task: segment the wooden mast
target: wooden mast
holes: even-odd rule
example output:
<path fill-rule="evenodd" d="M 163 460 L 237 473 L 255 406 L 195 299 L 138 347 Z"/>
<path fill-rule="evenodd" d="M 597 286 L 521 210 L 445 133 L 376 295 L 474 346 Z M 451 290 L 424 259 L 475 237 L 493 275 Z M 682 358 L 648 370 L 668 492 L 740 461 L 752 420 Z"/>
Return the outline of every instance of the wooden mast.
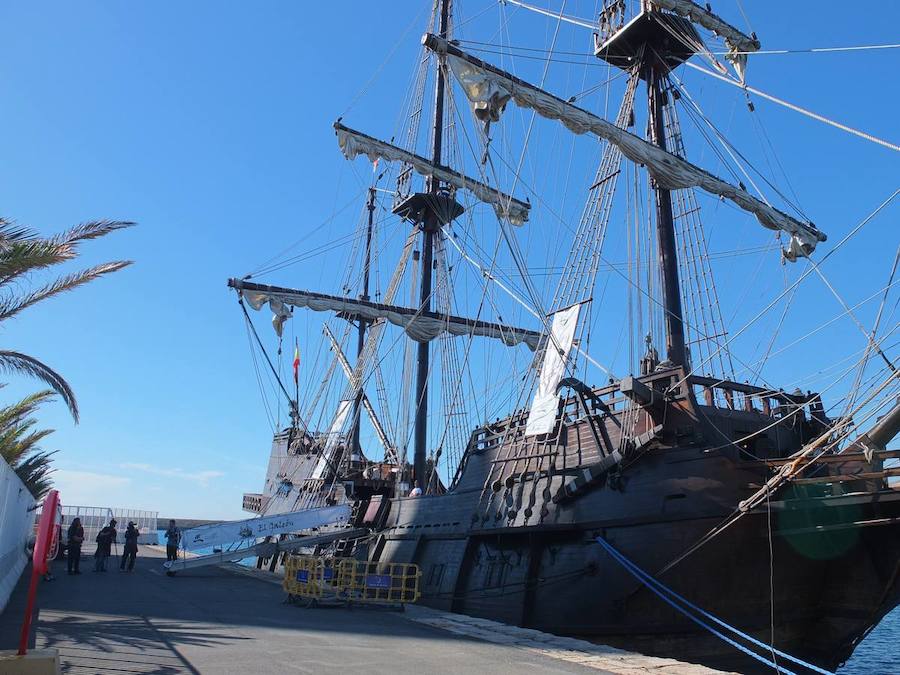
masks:
<path fill-rule="evenodd" d="M 416 408 L 414 439 L 414 478 L 423 490 L 427 489 L 425 471 L 427 448 L 428 383 L 430 346 L 427 341 L 418 344 L 415 400 Z M 432 207 L 425 210 L 423 219 L 420 223 L 423 243 L 420 288 L 420 310 L 430 312 L 432 291 L 434 234 L 443 223 L 434 206 L 440 202 L 435 198 L 431 203 Z M 439 56 L 436 73 L 433 126 L 432 163 L 440 166 L 442 159 L 445 86 L 445 76 L 441 66 L 443 59 Z M 449 17 L 451 0 L 440 0 L 439 21 L 439 33 L 442 38 L 448 39 Z M 432 176 L 428 181 L 427 193 L 433 197 L 440 195 L 442 188 L 441 181 Z"/>
<path fill-rule="evenodd" d="M 373 231 L 373 220 L 375 208 L 375 197 L 376 191 L 374 187 L 369 187 L 366 206 L 368 213 L 364 259 L 361 300 L 369 301 L 369 289 L 371 258 L 371 247 Z M 361 410 L 363 395 L 362 383 L 360 383 L 354 401 L 352 414 L 351 449 L 350 457 L 361 454 L 360 435 Z M 368 323 L 366 319 L 358 317 L 357 366 L 361 358 L 365 344 L 365 340 Z"/>
<path fill-rule="evenodd" d="M 662 286 L 666 333 L 666 358 L 674 365 L 680 366 L 687 365 L 677 253 L 671 193 L 654 181 L 658 259 Z M 652 142 L 662 149 L 666 150 L 664 115 L 665 95 L 663 87 L 667 65 L 650 49 L 645 52 L 645 70 L 648 95 L 648 111 Z"/>

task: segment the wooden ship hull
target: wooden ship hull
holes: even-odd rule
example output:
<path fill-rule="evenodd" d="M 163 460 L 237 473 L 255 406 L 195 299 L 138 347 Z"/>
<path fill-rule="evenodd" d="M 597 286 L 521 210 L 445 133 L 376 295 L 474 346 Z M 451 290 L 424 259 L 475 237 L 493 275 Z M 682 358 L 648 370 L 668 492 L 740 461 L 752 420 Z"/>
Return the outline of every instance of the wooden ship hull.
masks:
<path fill-rule="evenodd" d="M 529 464 L 510 440 L 500 444 L 506 426 L 522 423 L 516 415 L 475 433 L 455 485 L 445 495 L 392 499 L 377 509 L 361 508 L 379 535 L 355 554 L 373 561 L 413 562 L 422 568 L 423 604 L 564 635 L 574 635 L 650 654 L 669 655 L 745 672 L 759 666 L 664 603 L 609 555 L 596 541 L 600 536 L 644 570 L 655 575 L 734 513 L 736 505 L 758 490 L 778 464 L 827 422 L 802 412 L 793 426 L 778 424 L 758 439 L 752 456 L 720 441 L 720 430 L 739 438 L 768 426 L 797 406 L 816 409 L 816 396 L 755 395 L 759 388 L 692 378 L 676 400 L 640 409 L 645 429 L 659 431 L 618 473 L 591 474 L 606 454 L 602 435 L 600 448 L 574 398 L 567 400 L 558 442 L 542 444 Z M 900 493 L 879 480 L 841 480 L 848 462 L 841 462 L 783 489 L 658 577 L 662 582 L 708 612 L 768 644 L 774 607 L 776 647 L 831 670 L 847 659 L 857 644 L 900 599 Z M 622 387 L 593 390 L 610 412 L 597 412 L 614 448 Z M 640 378 L 651 388 L 683 378 L 682 369 Z M 701 405 L 691 389 L 701 389 L 708 399 Z"/>

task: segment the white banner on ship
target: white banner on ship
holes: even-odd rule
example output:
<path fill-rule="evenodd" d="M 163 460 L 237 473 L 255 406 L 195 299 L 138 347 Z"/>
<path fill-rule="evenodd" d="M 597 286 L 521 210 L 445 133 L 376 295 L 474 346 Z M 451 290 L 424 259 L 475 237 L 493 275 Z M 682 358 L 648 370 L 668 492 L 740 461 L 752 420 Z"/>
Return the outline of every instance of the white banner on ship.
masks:
<path fill-rule="evenodd" d="M 537 390 L 534 396 L 525 430 L 525 437 L 549 433 L 555 426 L 558 403 L 557 387 L 563 376 L 573 342 L 580 312 L 581 304 L 577 304 L 555 313 L 551 328 L 551 337 L 546 346 Z"/>
<path fill-rule="evenodd" d="M 187 550 L 226 545 L 235 543 L 246 544 L 255 544 L 256 540 L 264 537 L 306 530 L 332 524 L 345 524 L 350 515 L 350 506 L 346 504 L 245 520 L 196 527 L 183 532 L 181 546 Z"/>

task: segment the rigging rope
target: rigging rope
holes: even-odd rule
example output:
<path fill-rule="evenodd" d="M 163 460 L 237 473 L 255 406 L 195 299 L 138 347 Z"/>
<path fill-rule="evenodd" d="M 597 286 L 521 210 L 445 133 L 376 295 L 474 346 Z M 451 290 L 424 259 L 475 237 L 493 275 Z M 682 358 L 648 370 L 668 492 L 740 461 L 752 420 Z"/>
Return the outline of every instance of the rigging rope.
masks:
<path fill-rule="evenodd" d="M 511 4 L 548 17 L 556 19 L 560 21 L 594 30 L 597 28 L 596 24 L 589 21 L 566 15 L 561 12 L 557 13 L 516 0 L 498 0 L 500 4 Z"/>
<path fill-rule="evenodd" d="M 795 287 L 800 285 L 814 270 L 810 265 L 800 276 L 797 280 L 783 291 L 735 333 L 731 335 L 713 356 L 726 347 L 764 315 Z M 819 260 L 819 266 L 835 253 L 861 229 L 894 200 L 900 192 L 899 187 L 886 199 L 849 232 L 831 249 Z M 696 373 L 705 363 L 705 361 L 693 367 L 681 380 L 672 385 L 677 388 L 690 376 Z"/>
<path fill-rule="evenodd" d="M 800 659 L 760 641 L 730 625 L 692 603 L 646 572 L 622 554 L 601 536 L 595 539 L 612 558 L 618 562 L 631 574 L 665 602 L 691 620 L 742 652 L 780 672 L 788 673 L 792 672 L 756 653 L 714 628 L 691 613 L 695 612 L 744 640 L 758 647 L 774 653 L 791 662 L 823 675 L 832 675 L 831 672 Z"/>
<path fill-rule="evenodd" d="M 870 334 L 860 322 L 847 304 L 821 271 L 814 261 L 810 260 L 811 265 L 823 282 L 842 306 L 869 343 L 892 371 L 896 372 L 896 368 L 887 356 L 876 343 L 874 338 L 874 334 Z"/>
<path fill-rule="evenodd" d="M 685 65 L 704 74 L 750 92 L 770 101 L 788 108 L 806 116 L 864 139 L 900 153 L 900 145 L 895 144 L 823 116 L 819 114 L 769 94 L 731 78 L 716 73 L 696 64 L 686 61 Z"/>
<path fill-rule="evenodd" d="M 276 380 L 278 385 L 288 401 L 293 414 L 296 416 L 297 421 L 303 425 L 305 431 L 308 431 L 308 427 L 301 417 L 297 408 L 297 403 L 290 395 L 284 386 L 279 375 L 261 341 L 254 325 L 247 311 L 242 298 L 239 298 L 239 304 L 242 310 L 254 337 L 265 358 L 268 365 Z"/>

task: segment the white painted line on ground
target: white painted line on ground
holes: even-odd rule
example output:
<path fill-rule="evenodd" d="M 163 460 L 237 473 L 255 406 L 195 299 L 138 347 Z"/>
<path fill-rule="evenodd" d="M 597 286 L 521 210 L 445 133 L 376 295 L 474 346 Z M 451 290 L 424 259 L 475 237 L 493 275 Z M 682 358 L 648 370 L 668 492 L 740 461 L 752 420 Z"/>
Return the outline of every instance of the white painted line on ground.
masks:
<path fill-rule="evenodd" d="M 484 619 L 409 605 L 404 618 L 440 629 L 493 643 L 519 647 L 544 656 L 622 675 L 637 675 L 647 673 L 666 675 L 710 675 L 723 672 L 698 665 L 665 658 L 652 657 L 572 638 L 562 637 Z"/>

